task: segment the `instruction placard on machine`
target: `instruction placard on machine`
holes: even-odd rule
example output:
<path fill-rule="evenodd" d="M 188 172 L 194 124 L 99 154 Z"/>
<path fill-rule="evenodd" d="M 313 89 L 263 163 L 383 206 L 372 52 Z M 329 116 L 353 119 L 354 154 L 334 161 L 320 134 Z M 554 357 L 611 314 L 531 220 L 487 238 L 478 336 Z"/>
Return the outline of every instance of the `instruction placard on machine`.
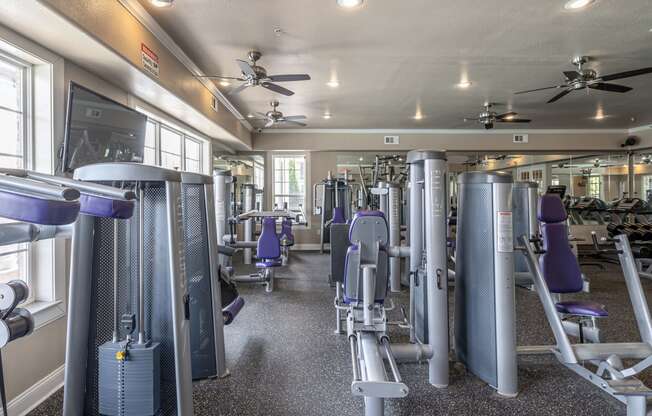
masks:
<path fill-rule="evenodd" d="M 512 212 L 508 211 L 498 211 L 496 220 L 497 222 L 497 248 L 498 252 L 513 252 L 514 248 L 513 239 L 513 231 Z"/>

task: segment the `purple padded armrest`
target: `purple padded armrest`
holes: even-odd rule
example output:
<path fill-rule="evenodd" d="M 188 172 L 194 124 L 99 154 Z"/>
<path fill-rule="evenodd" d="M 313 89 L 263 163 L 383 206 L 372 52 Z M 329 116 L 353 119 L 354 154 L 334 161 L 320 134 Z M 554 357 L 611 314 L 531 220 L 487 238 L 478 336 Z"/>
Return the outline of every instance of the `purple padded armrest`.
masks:
<path fill-rule="evenodd" d="M 81 213 L 87 215 L 98 217 L 120 219 L 128 219 L 133 216 L 135 204 L 134 201 L 119 200 L 90 194 L 82 193 L 80 198 L 81 208 Z"/>
<path fill-rule="evenodd" d="M 72 223 L 77 219 L 80 209 L 80 204 L 77 200 L 69 201 L 54 199 L 48 199 L 40 196 L 15 193 L 3 189 L 0 193 L 0 216 L 8 219 L 36 224 L 47 225 L 64 225 Z"/>
<path fill-rule="evenodd" d="M 274 260 L 281 257 L 280 241 L 276 233 L 276 222 L 275 218 L 267 217 L 263 219 L 262 226 L 262 231 L 257 243 L 257 252 L 256 254 L 259 259 L 266 260 Z"/>

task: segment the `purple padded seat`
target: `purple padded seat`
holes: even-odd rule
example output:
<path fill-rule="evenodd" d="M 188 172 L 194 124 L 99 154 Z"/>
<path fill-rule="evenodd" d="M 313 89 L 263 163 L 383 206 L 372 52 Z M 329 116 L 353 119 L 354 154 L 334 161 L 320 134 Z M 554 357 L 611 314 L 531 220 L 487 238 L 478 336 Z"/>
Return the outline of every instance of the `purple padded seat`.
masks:
<path fill-rule="evenodd" d="M 290 246 L 294 245 L 294 236 L 292 230 L 292 220 L 288 218 L 284 218 L 282 221 L 281 226 L 281 237 L 282 239 L 284 235 L 288 242 L 288 244 L 286 245 Z"/>
<path fill-rule="evenodd" d="M 539 258 L 540 267 L 550 292 L 555 293 L 575 293 L 583 290 L 583 281 L 580 267 L 577 258 L 572 251 L 568 239 L 568 232 L 566 224 L 567 215 L 561 199 L 557 194 L 545 194 L 539 198 L 537 216 L 541 224 L 544 254 Z M 556 307 L 559 312 L 572 315 L 601 317 L 609 315 L 602 304 L 590 301 L 577 300 L 556 303 Z"/>
<path fill-rule="evenodd" d="M 556 307 L 557 311 L 564 314 L 579 316 L 600 317 L 604 317 L 608 316 L 608 312 L 606 311 L 605 306 L 599 303 L 591 301 L 585 301 L 569 301 L 557 302 Z"/>
<path fill-rule="evenodd" d="M 8 219 L 42 225 L 65 225 L 75 222 L 79 214 L 80 208 L 80 204 L 78 200 L 70 201 L 55 199 L 50 199 L 33 194 L 13 192 L 3 189 L 0 193 L 0 216 Z"/>
<path fill-rule="evenodd" d="M 335 207 L 333 210 L 333 215 L 331 223 L 334 224 L 342 224 L 346 223 L 346 221 L 344 217 L 344 209 L 341 207 Z"/>
<path fill-rule="evenodd" d="M 257 258 L 262 261 L 256 263 L 256 267 L 277 267 L 281 265 L 281 256 L 280 241 L 276 233 L 276 222 L 275 218 L 267 217 L 262 220 L 262 231 L 257 243 Z"/>
<path fill-rule="evenodd" d="M 80 197 L 81 210 L 79 211 L 83 214 L 98 217 L 120 219 L 128 219 L 133 216 L 135 204 L 134 201 L 130 201 L 115 199 L 84 193 L 82 193 Z"/>

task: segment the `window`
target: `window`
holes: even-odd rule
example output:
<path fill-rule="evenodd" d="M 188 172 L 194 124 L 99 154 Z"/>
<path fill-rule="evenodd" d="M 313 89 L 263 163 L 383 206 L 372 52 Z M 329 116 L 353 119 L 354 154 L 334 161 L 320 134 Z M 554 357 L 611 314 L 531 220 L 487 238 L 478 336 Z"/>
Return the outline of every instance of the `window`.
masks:
<path fill-rule="evenodd" d="M 182 169 L 181 157 L 182 153 L 182 135 L 171 130 L 165 127 L 161 127 L 160 134 L 160 145 L 161 153 L 160 166 L 171 169 Z"/>
<path fill-rule="evenodd" d="M 273 205 L 283 208 L 287 202 L 289 210 L 299 210 L 305 207 L 306 187 L 306 161 L 304 155 L 289 155 L 285 156 L 274 156 L 273 161 L 274 178 L 273 197 Z"/>
<path fill-rule="evenodd" d="M 30 110 L 28 93 L 31 73 L 29 65 L 0 54 L 0 131 L 2 131 L 2 146 L 0 150 L 0 167 L 7 168 L 30 168 L 29 147 L 30 133 L 28 128 L 29 124 Z M 30 272 L 31 252 L 29 244 L 18 244 L 0 247 L 0 282 L 5 282 L 16 279 L 21 279 L 30 284 Z M 1 223 L 14 222 L 6 219 L 0 218 Z"/>
<path fill-rule="evenodd" d="M 147 122 L 146 130 L 144 154 L 144 164 L 155 165 L 157 164 L 156 155 L 157 154 L 156 149 L 157 124 L 151 121 Z"/>
<path fill-rule="evenodd" d="M 601 194 L 601 180 L 600 176 L 590 176 L 588 182 L 588 196 L 596 198 L 600 198 Z"/>
<path fill-rule="evenodd" d="M 145 142 L 144 164 L 148 164 L 160 166 L 171 169 L 201 173 L 204 171 L 203 160 L 204 146 L 205 142 L 201 140 L 184 133 L 182 129 L 174 127 L 154 119 L 150 118 L 147 123 Z M 138 108 L 138 110 L 146 114 L 150 117 L 146 112 Z"/>
<path fill-rule="evenodd" d="M 185 162 L 185 170 L 191 172 L 202 173 L 201 158 L 201 152 L 202 144 L 186 136 L 185 141 L 185 150 L 184 154 Z"/>

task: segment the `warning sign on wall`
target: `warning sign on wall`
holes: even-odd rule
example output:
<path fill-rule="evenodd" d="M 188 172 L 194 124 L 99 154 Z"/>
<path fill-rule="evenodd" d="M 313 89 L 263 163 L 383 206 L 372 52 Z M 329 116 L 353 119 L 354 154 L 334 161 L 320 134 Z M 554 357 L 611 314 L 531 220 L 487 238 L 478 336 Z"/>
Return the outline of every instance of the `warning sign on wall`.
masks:
<path fill-rule="evenodd" d="M 154 77 L 159 78 L 160 69 L 159 64 L 159 59 L 157 55 L 148 47 L 143 43 L 141 45 L 141 52 L 143 68 Z"/>

